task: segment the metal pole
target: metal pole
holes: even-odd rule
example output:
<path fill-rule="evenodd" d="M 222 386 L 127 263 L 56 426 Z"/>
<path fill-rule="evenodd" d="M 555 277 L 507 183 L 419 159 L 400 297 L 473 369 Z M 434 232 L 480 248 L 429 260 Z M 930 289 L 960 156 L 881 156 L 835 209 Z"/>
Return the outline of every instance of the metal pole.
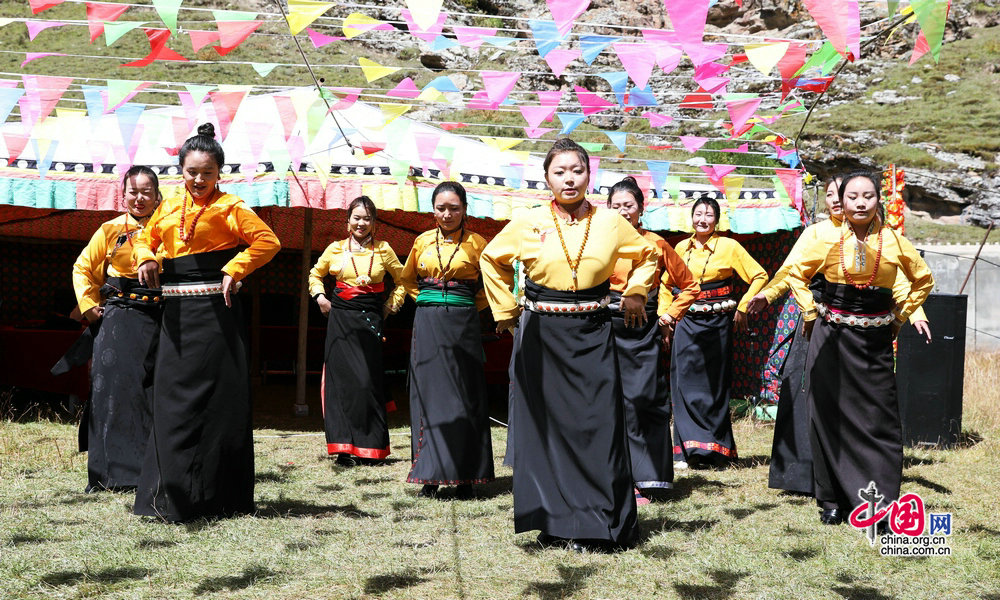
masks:
<path fill-rule="evenodd" d="M 965 288 L 971 276 L 985 244 L 994 226 L 994 222 L 992 220 L 973 260 L 969 270 L 958 293 L 959 295 L 963 294 Z"/>
<path fill-rule="evenodd" d="M 303 246 L 301 258 L 301 278 L 297 341 L 296 376 L 296 397 L 294 409 L 295 416 L 308 416 L 309 410 L 306 401 L 306 371 L 309 303 L 310 299 L 308 285 L 308 277 L 311 266 L 312 248 L 313 213 L 312 207 L 306 207 L 304 211 L 303 236 Z"/>

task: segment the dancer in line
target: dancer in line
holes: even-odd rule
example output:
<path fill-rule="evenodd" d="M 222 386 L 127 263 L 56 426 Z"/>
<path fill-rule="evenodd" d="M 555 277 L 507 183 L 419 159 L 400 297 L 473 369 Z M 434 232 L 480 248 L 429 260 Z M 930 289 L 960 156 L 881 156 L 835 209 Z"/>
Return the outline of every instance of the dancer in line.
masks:
<path fill-rule="evenodd" d="M 676 250 L 697 278 L 700 289 L 697 301 L 690 307 L 686 316 L 677 326 L 672 346 L 670 376 L 675 429 L 674 459 L 679 467 L 724 466 L 737 457 L 730 415 L 731 352 L 733 328 L 747 330 L 746 307 L 749 301 L 767 282 L 767 273 L 736 240 L 717 235 L 716 228 L 720 219 L 720 206 L 713 198 L 701 198 L 695 201 L 692 210 L 693 235 L 677 245 Z M 734 275 L 750 285 L 747 292 L 738 302 L 734 293 Z"/>
<path fill-rule="evenodd" d="M 612 318 L 617 349 L 617 363 L 621 375 L 632 472 L 637 489 L 637 502 L 643 504 L 650 501 L 643 496 L 673 486 L 673 449 L 670 431 L 670 407 L 668 374 L 660 357 L 661 348 L 669 348 L 675 326 L 698 295 L 700 289 L 684 262 L 663 238 L 640 227 L 640 218 L 644 210 L 644 195 L 633 177 L 626 177 L 610 189 L 607 207 L 618 212 L 649 242 L 659 249 L 658 266 L 654 281 L 662 281 L 662 285 L 654 285 L 649 292 L 645 307 L 647 323 L 640 327 L 627 327 L 620 305 L 622 294 L 635 262 L 624 258 L 618 260 L 611 278 Z M 682 290 L 676 297 L 671 293 L 674 286 Z"/>
<path fill-rule="evenodd" d="M 591 205 L 584 197 L 590 181 L 589 156 L 581 146 L 564 137 L 553 145 L 543 162 L 545 177 L 554 199 L 545 205 L 518 213 L 484 249 L 481 262 L 486 290 L 499 332 L 517 324 L 512 389 L 514 452 L 514 512 L 516 532 L 540 530 L 539 541 L 544 544 L 567 544 L 575 550 L 624 548 L 635 543 L 638 531 L 636 507 L 610 309 L 610 278 L 620 257 L 635 263 L 621 296 L 626 326 L 643 327 L 646 317 L 644 306 L 656 269 L 659 252 L 620 215 Z M 513 297 L 515 259 L 522 262 L 526 275 L 523 313 Z"/>
<path fill-rule="evenodd" d="M 405 297 L 405 290 L 399 281 L 403 266 L 387 241 L 375 239 L 377 211 L 371 199 L 361 195 L 348 205 L 347 238 L 330 243 L 309 274 L 310 293 L 328 319 L 321 393 L 328 455 L 338 455 L 337 463 L 343 466 L 380 463 L 390 454 L 386 401 L 384 389 L 382 326 L 384 317 L 399 310 Z M 323 280 L 328 274 L 337 280 L 331 294 L 327 296 Z"/>
<path fill-rule="evenodd" d="M 74 264 L 73 281 L 80 311 L 90 323 L 99 323 L 98 333 L 93 341 L 93 360 L 91 364 L 91 392 L 81 423 L 81 451 L 88 451 L 88 491 L 133 489 L 138 483 L 151 423 L 152 382 L 149 372 L 154 361 L 160 314 L 161 291 L 140 286 L 132 262 L 132 251 L 135 240 L 162 199 L 157 175 L 148 167 L 135 165 L 125 173 L 122 184 L 123 200 L 127 212 L 102 224 Z"/>
<path fill-rule="evenodd" d="M 161 204 L 137 240 L 133 254 L 141 284 L 157 287 L 161 279 L 155 255 L 163 253 L 162 277 L 164 304 L 154 377 L 153 424 L 134 505 L 134 514 L 158 517 L 175 523 L 203 517 L 221 517 L 253 511 L 254 463 L 246 324 L 237 292 L 243 278 L 269 261 L 281 248 L 272 230 L 237 197 L 223 192 L 217 187 L 225 153 L 214 137 L 214 126 L 205 124 L 180 147 L 179 159 L 185 185 L 184 193 Z"/>
<path fill-rule="evenodd" d="M 455 485 L 455 498 L 465 500 L 474 497 L 473 485 L 494 480 L 494 468 L 479 311 L 487 306 L 480 273 L 480 256 L 487 241 L 466 228 L 467 193 L 460 183 L 442 182 L 432 192 L 432 204 L 437 227 L 417 237 L 406 261 L 401 280 L 417 305 L 414 321 L 409 374 L 412 462 L 407 482 L 423 484 L 418 496 L 435 498 L 441 485 Z"/>

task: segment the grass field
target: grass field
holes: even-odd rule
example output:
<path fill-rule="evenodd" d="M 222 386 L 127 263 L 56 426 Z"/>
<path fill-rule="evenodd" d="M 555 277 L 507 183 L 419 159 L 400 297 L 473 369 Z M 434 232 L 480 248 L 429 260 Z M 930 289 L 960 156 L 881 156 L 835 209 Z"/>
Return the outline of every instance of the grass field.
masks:
<path fill-rule="evenodd" d="M 170 526 L 130 515 L 132 494 L 85 494 L 86 456 L 75 453 L 75 427 L 52 422 L 0 423 L 0 593 L 1 598 L 691 598 L 845 598 L 849 599 L 1000 598 L 1000 530 L 994 517 L 1000 470 L 1000 425 L 992 383 L 1000 379 L 1000 354 L 968 355 L 964 423 L 966 445 L 956 450 L 907 449 L 903 491 L 921 495 L 929 511 L 954 513 L 950 557 L 903 558 L 882 556 L 849 526 L 820 526 L 812 500 L 780 494 L 766 487 L 772 426 L 744 418 L 735 425 L 741 457 L 737 467 L 724 471 L 682 471 L 668 500 L 639 508 L 644 540 L 639 547 L 617 555 L 582 554 L 538 547 L 533 534 L 513 534 L 510 469 L 499 468 L 497 482 L 478 488 L 479 499 L 466 502 L 417 499 L 417 486 L 404 483 L 409 457 L 409 428 L 392 428 L 393 461 L 382 467 L 340 468 L 324 455 L 322 438 L 312 432 L 260 429 L 256 432 L 257 514 L 235 519 Z M 506 432 L 497 426 L 493 437 L 499 467 Z"/>

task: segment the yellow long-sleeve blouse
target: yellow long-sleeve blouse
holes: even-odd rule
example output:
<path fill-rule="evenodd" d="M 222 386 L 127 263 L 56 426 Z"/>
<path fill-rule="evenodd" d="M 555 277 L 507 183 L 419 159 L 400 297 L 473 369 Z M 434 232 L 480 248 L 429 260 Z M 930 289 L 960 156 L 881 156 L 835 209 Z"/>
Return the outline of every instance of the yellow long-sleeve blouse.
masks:
<path fill-rule="evenodd" d="M 137 220 L 127 212 L 102 224 L 82 251 L 74 264 L 72 278 L 79 309 L 83 313 L 101 304 L 100 289 L 106 281 L 107 277 L 117 277 L 136 278 L 136 272 L 132 262 L 132 250 L 136 239 L 142 232 L 144 223 Z"/>
<path fill-rule="evenodd" d="M 349 239 L 334 241 L 326 248 L 309 273 L 309 285 L 310 295 L 314 297 L 326 293 L 323 280 L 328 275 L 333 276 L 338 281 L 350 286 L 358 286 L 363 285 L 358 280 L 359 276 L 369 277 L 369 268 L 371 283 L 382 283 L 387 273 L 393 278 L 394 286 L 386 300 L 385 305 L 393 313 L 397 312 L 402 305 L 405 298 L 405 289 L 402 283 L 403 267 L 387 240 L 376 240 L 372 248 L 357 249 L 355 244 L 352 251 Z"/>
<path fill-rule="evenodd" d="M 656 233 L 639 229 L 640 235 L 659 249 L 658 265 L 653 281 L 662 283 L 656 286 L 658 297 L 657 316 L 667 314 L 676 321 L 683 317 L 689 306 L 696 300 L 701 288 L 694 279 L 686 265 L 669 243 Z M 611 278 L 611 289 L 620 292 L 624 289 L 635 262 L 621 257 L 617 262 Z M 672 289 L 675 285 L 683 291 L 676 297 L 672 296 Z"/>
<path fill-rule="evenodd" d="M 839 231 L 842 221 L 838 218 L 833 218 L 816 223 L 805 228 L 786 258 L 782 265 L 762 291 L 768 303 L 772 304 L 779 298 L 791 290 L 791 284 L 787 276 L 793 265 L 798 262 L 803 249 L 811 245 L 820 237 L 833 235 L 830 231 Z M 897 271 L 896 281 L 893 286 L 893 296 L 898 304 L 904 302 L 910 290 L 910 281 L 902 271 Z M 910 322 L 928 321 L 923 308 L 918 306 L 909 317 Z"/>
<path fill-rule="evenodd" d="M 451 280 L 478 280 L 480 276 L 480 257 L 487 244 L 485 238 L 474 232 L 462 230 L 439 236 L 439 229 L 435 228 L 421 234 L 416 238 L 403 268 L 401 282 L 410 296 L 416 300 L 418 293 L 418 279 L 427 277 Z M 478 311 L 488 306 L 485 291 L 481 289 L 477 293 L 475 300 Z M 447 268 L 443 269 L 442 261 Z"/>
<path fill-rule="evenodd" d="M 526 276 L 537 284 L 556 290 L 572 290 L 573 278 L 566 252 L 575 260 L 583 244 L 588 218 L 591 224 L 577 272 L 577 289 L 586 289 L 599 285 L 610 278 L 620 257 L 635 262 L 622 292 L 626 296 L 638 294 L 645 297 L 654 281 L 659 253 L 658 249 L 642 237 L 630 223 L 614 211 L 598 209 L 590 204 L 587 216 L 571 223 L 553 216 L 551 206 L 547 204 L 523 212 L 513 218 L 485 248 L 480 262 L 487 296 L 495 319 L 499 321 L 516 317 L 520 312 L 511 290 L 514 285 L 514 260 L 520 260 L 524 266 Z M 556 218 L 560 219 L 559 224 L 565 243 L 565 252 L 556 229 Z"/>
<path fill-rule="evenodd" d="M 714 234 L 703 245 L 692 236 L 678 243 L 676 250 L 699 283 L 707 283 L 726 279 L 736 275 L 749 285 L 749 289 L 741 299 L 737 307 L 738 311 L 745 312 L 750 299 L 760 291 L 767 283 L 767 273 L 736 240 Z"/>
<path fill-rule="evenodd" d="M 141 236 L 136 240 L 133 256 L 135 266 L 154 259 L 158 251 L 169 259 L 194 254 L 234 248 L 244 242 L 250 246 L 240 252 L 223 267 L 222 271 L 238 281 L 265 264 L 280 250 L 280 242 L 271 229 L 237 196 L 219 192 L 200 205 L 186 193 L 181 197 L 163 201 L 151 217 Z M 185 229 L 190 233 L 194 222 L 193 233 L 187 241 L 181 240 L 181 224 L 182 214 L 185 219 Z M 197 216 L 204 206 L 204 212 Z"/>
<path fill-rule="evenodd" d="M 868 235 L 863 250 L 865 254 L 864 267 L 859 271 L 855 269 L 857 245 L 853 229 L 846 224 L 839 228 L 828 228 L 823 230 L 802 249 L 787 275 L 795 298 L 803 312 L 806 320 L 816 319 L 815 303 L 808 285 L 814 275 L 821 272 L 828 282 L 844 284 L 850 283 L 844 275 L 840 253 L 841 239 L 843 235 L 843 262 L 849 270 L 850 277 L 858 284 L 866 282 L 875 274 L 871 286 L 893 290 L 893 296 L 896 301 L 895 313 L 898 319 L 905 320 L 924 302 L 934 285 L 933 275 L 917 251 L 907 239 L 888 228 L 882 228 L 882 248 L 876 274 L 876 255 L 878 251 L 878 231 Z M 900 271 L 909 283 L 909 290 L 897 289 L 897 277 Z"/>

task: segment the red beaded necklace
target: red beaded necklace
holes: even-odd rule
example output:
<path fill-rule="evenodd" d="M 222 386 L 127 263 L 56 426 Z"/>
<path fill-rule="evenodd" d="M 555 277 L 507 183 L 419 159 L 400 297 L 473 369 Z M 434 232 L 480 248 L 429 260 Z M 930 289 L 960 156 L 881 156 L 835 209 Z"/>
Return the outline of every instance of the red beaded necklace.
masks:
<path fill-rule="evenodd" d="M 192 222 L 189 231 L 186 227 L 186 211 L 187 201 L 190 196 L 189 192 L 185 190 L 185 197 L 182 206 L 182 213 L 180 221 L 180 232 L 179 236 L 182 241 L 187 242 L 191 240 L 194 234 L 197 223 L 208 207 L 215 199 L 215 192 L 196 214 Z M 194 200 L 192 196 L 191 201 L 193 208 Z"/>
<path fill-rule="evenodd" d="M 872 273 L 867 282 L 863 284 L 859 284 L 851 277 L 846 266 L 845 260 L 844 244 L 845 238 L 843 228 L 841 231 L 839 242 L 839 257 L 840 263 L 845 280 L 851 285 L 859 290 L 871 287 L 878 273 L 883 244 L 883 229 L 879 227 L 878 236 L 878 245 L 875 262 Z"/>
<path fill-rule="evenodd" d="M 557 216 L 556 209 L 556 202 L 552 201 L 550 208 L 551 213 L 562 248 L 568 264 L 571 270 L 571 275 L 573 279 L 572 289 L 575 291 L 578 287 L 577 271 L 580 264 L 589 235 L 592 218 L 592 214 L 588 207 L 588 213 L 586 217 L 586 226 L 583 239 L 575 261 L 571 259 L 559 222 L 561 219 Z"/>

